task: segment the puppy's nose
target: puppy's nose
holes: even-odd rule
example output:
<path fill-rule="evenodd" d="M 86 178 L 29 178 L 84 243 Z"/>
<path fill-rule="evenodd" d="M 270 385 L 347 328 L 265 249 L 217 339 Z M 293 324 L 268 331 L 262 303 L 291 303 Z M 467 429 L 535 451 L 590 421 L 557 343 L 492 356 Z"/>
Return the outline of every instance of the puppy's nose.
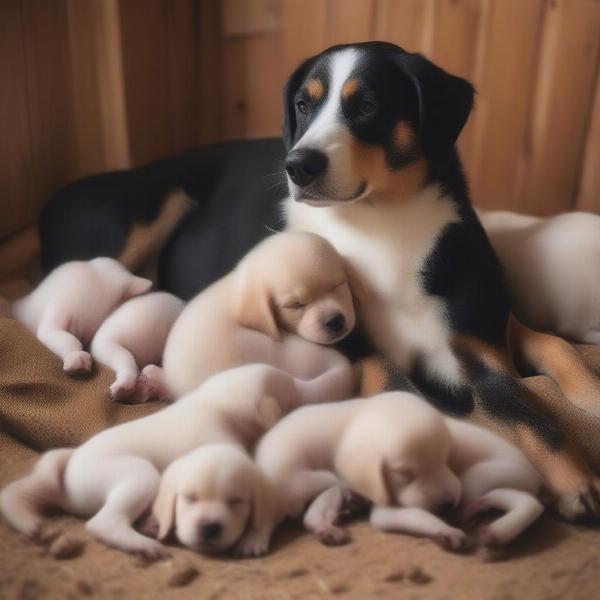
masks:
<path fill-rule="evenodd" d="M 200 533 L 202 540 L 207 541 L 212 541 L 216 539 L 220 536 L 222 531 L 222 527 L 221 523 L 215 521 L 205 523 L 200 526 Z"/>
<path fill-rule="evenodd" d="M 331 316 L 326 320 L 324 324 L 326 329 L 332 333 L 336 334 L 342 332 L 345 326 L 345 318 L 343 314 L 338 312 Z"/>
<path fill-rule="evenodd" d="M 286 170 L 291 180 L 297 185 L 301 187 L 305 187 L 314 181 L 319 175 L 325 171 L 328 163 L 328 159 L 326 155 L 318 150 L 310 149 L 300 149 L 291 151 L 286 158 Z"/>

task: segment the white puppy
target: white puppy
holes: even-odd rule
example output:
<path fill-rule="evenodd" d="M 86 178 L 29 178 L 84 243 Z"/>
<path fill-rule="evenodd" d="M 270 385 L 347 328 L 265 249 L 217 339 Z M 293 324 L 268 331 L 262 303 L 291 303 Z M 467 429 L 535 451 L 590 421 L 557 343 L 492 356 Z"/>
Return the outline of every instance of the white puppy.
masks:
<path fill-rule="evenodd" d="M 239 555 L 253 555 L 266 551 L 266 546 L 256 543 L 255 530 L 262 531 L 265 517 L 263 481 L 247 453 L 261 434 L 284 414 L 302 402 L 303 398 L 290 375 L 266 365 L 250 365 L 216 375 L 188 396 L 154 414 L 102 431 L 78 448 L 53 450 L 43 455 L 30 475 L 7 486 L 0 495 L 0 507 L 7 520 L 18 530 L 30 536 L 37 536 L 42 525 L 41 510 L 54 507 L 81 517 L 92 517 L 87 523 L 88 530 L 105 543 L 125 551 L 156 558 L 164 556 L 166 551 L 161 543 L 135 531 L 132 525 L 150 506 L 158 493 L 156 515 L 159 521 L 159 538 L 164 540 L 176 519 L 178 537 L 183 543 L 200 550 L 223 551 L 236 542 Z M 174 499 L 177 495 L 178 505 L 174 516 Z M 163 481 L 161 485 L 161 474 L 166 470 Z"/>
<path fill-rule="evenodd" d="M 116 373 L 116 378 L 110 389 L 111 399 L 139 402 L 145 402 L 151 398 L 164 396 L 162 371 L 159 366 L 170 329 L 184 307 L 183 301 L 166 292 L 155 292 L 128 300 L 114 311 L 99 328 L 91 343 L 90 349 L 93 358 L 112 368 Z M 138 369 L 142 369 L 141 377 Z"/>
<path fill-rule="evenodd" d="M 28 295 L 12 304 L 11 311 L 13 316 L 27 326 L 49 350 L 61 357 L 64 370 L 69 373 L 91 370 L 92 361 L 90 354 L 83 349 L 91 340 L 104 319 L 123 301 L 148 291 L 153 283 L 149 280 L 132 275 L 120 263 L 110 258 L 98 258 L 88 261 L 77 261 L 66 263 L 55 269 Z"/>
<path fill-rule="evenodd" d="M 347 539 L 345 532 L 336 526 L 336 519 L 350 490 L 373 503 L 371 522 L 376 528 L 431 537 L 448 548 L 457 549 L 465 543 L 465 534 L 460 530 L 449 526 L 434 513 L 446 514 L 463 502 L 469 515 L 492 506 L 509 512 L 494 522 L 482 533 L 483 544 L 506 544 L 539 516 L 543 507 L 536 497 L 541 487 L 541 478 L 519 450 L 489 431 L 456 419 L 445 417 L 417 395 L 405 392 L 390 392 L 367 399 L 304 407 L 287 416 L 263 437 L 256 450 L 257 463 L 278 491 L 280 506 L 275 521 L 300 515 L 308 502 L 314 500 L 304 518 L 305 525 L 326 543 L 344 543 Z"/>
<path fill-rule="evenodd" d="M 360 286 L 346 262 L 326 240 L 311 233 L 283 233 L 271 236 L 256 247 L 242 260 L 234 271 L 209 287 L 188 304 L 173 327 L 167 341 L 164 357 L 164 372 L 167 386 L 175 396 L 188 392 L 213 373 L 238 365 L 256 362 L 273 365 L 301 379 L 321 378 L 319 401 L 347 398 L 353 394 L 354 378 L 350 364 L 339 352 L 319 344 L 331 344 L 345 337 L 354 328 L 355 316 L 352 294 L 360 295 Z"/>
<path fill-rule="evenodd" d="M 494 248 L 504 266 L 516 314 L 528 325 L 538 330 L 549 331 L 582 343 L 600 344 L 600 215 L 580 212 L 567 213 L 548 218 L 542 218 L 505 211 L 487 211 L 477 210 L 478 214 Z"/>

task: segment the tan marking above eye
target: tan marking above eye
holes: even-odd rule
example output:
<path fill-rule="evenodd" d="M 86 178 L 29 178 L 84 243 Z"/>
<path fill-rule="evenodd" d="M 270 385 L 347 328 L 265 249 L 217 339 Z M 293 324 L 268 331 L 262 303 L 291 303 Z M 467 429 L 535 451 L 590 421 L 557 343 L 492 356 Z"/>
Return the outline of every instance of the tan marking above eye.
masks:
<path fill-rule="evenodd" d="M 324 87 L 322 81 L 318 79 L 312 79 L 307 82 L 306 87 L 307 92 L 310 98 L 315 101 L 319 101 L 323 97 L 324 93 Z"/>
<path fill-rule="evenodd" d="M 399 121 L 394 128 L 393 135 L 393 139 L 395 146 L 401 150 L 409 150 L 413 148 L 415 144 L 415 133 L 411 125 L 405 121 Z"/>
<path fill-rule="evenodd" d="M 341 91 L 341 98 L 346 99 L 353 95 L 358 89 L 358 84 L 357 80 L 353 79 L 348 79 L 343 85 Z"/>

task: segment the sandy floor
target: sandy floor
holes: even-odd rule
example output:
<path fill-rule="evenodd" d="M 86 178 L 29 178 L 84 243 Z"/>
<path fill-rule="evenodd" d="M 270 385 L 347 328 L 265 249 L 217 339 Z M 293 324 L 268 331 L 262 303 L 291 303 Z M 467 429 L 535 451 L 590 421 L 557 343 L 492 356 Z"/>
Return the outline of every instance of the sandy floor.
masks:
<path fill-rule="evenodd" d="M 84 542 L 81 554 L 73 559 L 56 560 L 44 547 L 30 543 L 0 523 L 0 598 L 30 600 L 98 598 L 155 599 L 257 599 L 375 598 L 493 600 L 542 600 L 592 599 L 600 596 L 600 531 L 569 526 L 546 516 L 500 560 L 491 561 L 483 554 L 454 555 L 446 553 L 427 540 L 374 532 L 366 523 L 358 522 L 349 526 L 354 540 L 345 547 L 327 548 L 292 525 L 277 534 L 271 555 L 263 559 L 238 560 L 201 557 L 183 549 L 173 548 L 173 559 L 148 566 L 135 558 L 104 547 L 87 536 L 81 522 L 66 517 L 56 520 L 55 525 L 75 540 Z M 25 464 L 24 459 L 1 466 L 0 479 L 5 481 Z"/>

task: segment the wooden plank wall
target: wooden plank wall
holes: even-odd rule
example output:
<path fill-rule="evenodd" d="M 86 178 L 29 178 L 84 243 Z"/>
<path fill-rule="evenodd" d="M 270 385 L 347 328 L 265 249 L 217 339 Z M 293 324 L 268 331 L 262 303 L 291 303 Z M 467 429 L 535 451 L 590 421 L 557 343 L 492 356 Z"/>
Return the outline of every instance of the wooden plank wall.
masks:
<path fill-rule="evenodd" d="M 48 196 L 71 179 L 89 173 L 143 163 L 193 145 L 227 139 L 279 135 L 281 119 L 281 89 L 292 68 L 304 58 L 333 44 L 381 38 L 425 54 L 448 70 L 472 80 L 478 91 L 476 108 L 459 142 L 477 204 L 543 214 L 578 208 L 600 212 L 600 2 L 596 0 L 6 0 L 0 4 L 0 239 L 34 222 Z"/>

